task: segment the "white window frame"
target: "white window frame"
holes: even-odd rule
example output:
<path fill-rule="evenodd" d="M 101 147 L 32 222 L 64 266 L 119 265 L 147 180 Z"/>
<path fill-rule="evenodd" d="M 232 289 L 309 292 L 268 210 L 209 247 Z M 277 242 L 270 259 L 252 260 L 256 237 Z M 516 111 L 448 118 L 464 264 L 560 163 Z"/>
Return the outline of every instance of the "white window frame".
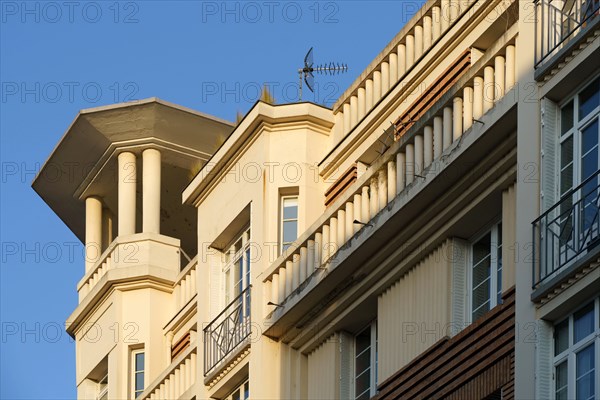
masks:
<path fill-rule="evenodd" d="M 102 378 L 100 380 L 97 385 L 97 389 L 98 393 L 96 398 L 99 400 L 103 400 L 108 399 L 108 373 L 106 373 L 106 375 Z"/>
<path fill-rule="evenodd" d="M 297 226 L 297 230 L 295 240 L 298 238 L 299 222 L 299 197 L 298 193 L 293 195 L 284 195 L 280 196 L 280 208 L 279 229 L 280 233 L 279 248 L 279 253 L 282 254 L 287 247 L 283 248 L 287 245 L 289 246 L 293 242 L 284 242 L 284 223 L 289 222 L 296 221 Z M 296 218 L 292 218 L 284 219 L 284 205 L 286 200 L 292 200 L 292 199 L 296 200 L 296 205 L 297 211 Z"/>
<path fill-rule="evenodd" d="M 552 346 L 552 352 L 553 356 L 552 361 L 552 386 L 551 391 L 553 400 L 556 398 L 556 367 L 566 361 L 568 370 L 567 387 L 567 399 L 576 399 L 576 357 L 578 352 L 593 343 L 595 347 L 594 349 L 595 387 L 595 399 L 600 399 L 600 306 L 600 296 L 594 299 L 586 302 L 572 312 L 567 317 L 557 321 L 554 325 L 553 332 L 555 327 L 568 320 L 568 348 L 559 354 L 555 354 L 555 349 L 556 335 L 553 333 Z M 577 343 L 573 343 L 574 337 L 574 315 L 583 308 L 588 306 L 593 301 L 594 331 Z"/>
<path fill-rule="evenodd" d="M 490 235 L 490 276 L 489 311 L 499 304 L 498 297 L 498 292 L 502 292 L 502 282 L 498 280 L 498 268 L 500 263 L 500 269 L 503 273 L 503 266 L 504 262 L 499 263 L 499 253 L 501 257 L 502 243 L 499 226 L 503 225 L 500 219 L 493 224 L 474 237 L 469 242 L 468 277 L 468 319 L 469 323 L 474 322 L 473 317 L 474 310 L 473 307 L 474 294 L 473 281 L 474 255 L 473 246 L 480 240 L 489 233 Z"/>
<path fill-rule="evenodd" d="M 377 325 L 376 319 L 361 329 L 353 336 L 352 355 L 352 385 L 351 390 L 352 398 L 356 399 L 359 394 L 356 393 L 356 359 L 358 355 L 356 352 L 356 337 L 366 330 L 370 329 L 370 372 L 369 399 L 377 394 L 378 363 L 378 348 Z"/>
<path fill-rule="evenodd" d="M 240 395 L 239 400 L 246 400 L 250 398 L 249 380 L 246 378 L 244 382 L 243 382 L 230 392 L 223 400 L 232 400 L 234 399 L 234 395 L 239 389 Z M 244 397 L 246 385 L 247 385 L 248 389 L 248 397 Z"/>
<path fill-rule="evenodd" d="M 136 349 L 131 349 L 131 387 L 132 399 L 136 399 L 146 388 L 146 376 L 145 369 L 147 362 L 144 348 L 140 348 Z M 140 373 L 143 374 L 144 380 L 144 385 L 142 391 L 136 390 L 136 375 Z M 144 369 L 137 370 L 136 361 L 136 357 L 139 353 L 144 355 Z"/>
<path fill-rule="evenodd" d="M 251 259 L 250 254 L 251 231 L 248 225 L 235 238 L 228 247 L 226 255 L 226 262 L 223 268 L 223 304 L 221 308 L 225 307 L 233 301 L 239 294 L 234 295 L 235 286 L 237 282 L 233 266 L 242 260 L 241 272 L 242 278 L 239 291 L 242 292 L 251 284 Z M 240 242 L 240 248 L 236 250 L 235 247 Z"/>

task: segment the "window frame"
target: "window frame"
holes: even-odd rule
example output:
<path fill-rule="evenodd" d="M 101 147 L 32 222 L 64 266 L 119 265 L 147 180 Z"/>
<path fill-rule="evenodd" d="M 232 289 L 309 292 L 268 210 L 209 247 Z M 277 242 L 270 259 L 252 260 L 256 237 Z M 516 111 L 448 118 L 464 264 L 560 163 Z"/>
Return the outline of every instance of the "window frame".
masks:
<path fill-rule="evenodd" d="M 225 262 L 222 269 L 223 304 L 221 308 L 223 308 L 230 304 L 242 292 L 251 285 L 251 256 L 250 252 L 251 234 L 251 230 L 250 225 L 246 225 L 234 238 L 226 248 L 225 255 Z M 241 280 L 237 279 L 234 272 L 234 266 L 241 260 L 242 261 L 240 270 Z M 235 294 L 235 290 L 238 283 L 240 284 L 239 293 Z M 235 246 L 240 242 L 240 248 L 236 251 Z"/>
<path fill-rule="evenodd" d="M 594 345 L 594 380 L 595 398 L 600 398 L 600 372 L 598 374 L 600 361 L 600 297 L 596 297 L 584 303 L 575 309 L 567 316 L 558 320 L 553 324 L 552 345 L 552 398 L 556 400 L 557 367 L 567 361 L 567 399 L 576 398 L 577 354 L 591 345 Z M 585 337 L 574 343 L 574 326 L 575 314 L 590 305 L 593 304 L 593 309 L 592 313 L 594 320 L 593 331 Z M 568 321 L 568 344 L 567 348 L 558 354 L 555 353 L 557 336 L 556 333 L 556 327 L 566 321 Z"/>
<path fill-rule="evenodd" d="M 234 395 L 238 390 L 240 391 L 240 395 L 239 399 L 241 400 L 245 400 L 250 399 L 250 395 L 249 380 L 250 379 L 246 378 L 243 381 L 232 390 L 230 391 L 228 395 L 223 398 L 223 400 L 232 400 L 234 399 Z M 248 395 L 248 397 L 243 397 L 244 391 L 244 390 L 247 385 Z"/>
<path fill-rule="evenodd" d="M 467 287 L 468 291 L 468 319 L 469 323 L 473 323 L 502 302 L 501 296 L 503 291 L 502 284 L 503 262 L 502 257 L 502 219 L 498 218 L 495 222 L 485 228 L 469 240 L 468 255 Z M 488 234 L 490 234 L 490 275 L 488 279 L 490 280 L 490 288 L 488 298 L 490 308 L 476 319 L 473 318 L 474 311 L 473 306 L 474 297 L 473 278 L 474 245 Z M 483 302 L 477 309 L 481 308 L 486 302 Z M 497 276 L 500 269 L 500 277 Z"/>
<path fill-rule="evenodd" d="M 131 375 L 131 387 L 132 399 L 136 399 L 143 393 L 146 388 L 147 383 L 145 371 L 146 361 L 145 348 L 137 348 L 130 350 L 131 369 L 130 367 Z M 142 354 L 144 358 L 144 365 L 143 369 L 139 370 L 137 368 L 136 355 Z M 136 379 L 138 374 L 142 373 L 143 379 L 143 387 L 140 391 L 136 387 Z"/>
<path fill-rule="evenodd" d="M 298 238 L 299 226 L 299 194 L 295 193 L 293 194 L 280 195 L 279 218 L 279 254 L 283 254 L 286 249 Z M 291 242 L 284 242 L 284 226 L 285 222 L 292 222 L 295 221 L 297 226 L 295 239 Z M 292 218 L 284 219 L 284 210 L 285 200 L 296 199 L 296 218 Z"/>
<path fill-rule="evenodd" d="M 352 350 L 352 363 L 351 367 L 352 371 L 352 378 L 351 395 L 352 399 L 357 399 L 356 388 L 356 358 L 357 360 L 356 340 L 357 336 L 369 329 L 370 341 L 369 347 L 370 351 L 370 361 L 369 366 L 370 370 L 369 375 L 370 375 L 369 394 L 369 399 L 377 394 L 378 363 L 378 343 L 377 320 L 374 320 L 362 328 L 355 334 L 353 335 Z M 375 352 L 371 350 L 375 348 Z"/>

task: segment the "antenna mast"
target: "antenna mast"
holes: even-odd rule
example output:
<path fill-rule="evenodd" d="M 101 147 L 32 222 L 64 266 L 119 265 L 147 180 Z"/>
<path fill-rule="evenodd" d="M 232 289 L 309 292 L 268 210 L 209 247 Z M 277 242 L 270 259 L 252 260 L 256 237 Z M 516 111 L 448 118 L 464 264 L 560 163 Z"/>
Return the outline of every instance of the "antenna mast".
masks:
<path fill-rule="evenodd" d="M 311 46 L 304 59 L 304 68 L 298 69 L 299 77 L 299 101 L 302 101 L 302 92 L 303 80 L 310 91 L 314 93 L 314 73 L 332 75 L 347 72 L 349 67 L 345 64 L 333 63 L 317 65 L 316 67 L 313 67 L 313 49 Z"/>

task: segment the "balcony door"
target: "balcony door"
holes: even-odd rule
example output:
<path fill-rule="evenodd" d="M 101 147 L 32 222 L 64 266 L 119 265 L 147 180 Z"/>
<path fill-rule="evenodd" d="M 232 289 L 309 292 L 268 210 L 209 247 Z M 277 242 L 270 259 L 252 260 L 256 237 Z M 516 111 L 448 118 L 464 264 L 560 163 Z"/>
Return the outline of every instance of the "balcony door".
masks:
<path fill-rule="evenodd" d="M 600 123 L 599 119 L 600 109 L 600 78 L 596 80 L 579 92 L 561 108 L 560 119 L 561 136 L 559 153 L 560 159 L 559 190 L 560 200 L 558 221 L 559 251 L 558 257 L 560 265 L 564 265 L 579 255 L 587 252 L 587 248 L 596 244 L 600 237 L 599 209 L 600 159 L 599 145 L 600 139 Z"/>

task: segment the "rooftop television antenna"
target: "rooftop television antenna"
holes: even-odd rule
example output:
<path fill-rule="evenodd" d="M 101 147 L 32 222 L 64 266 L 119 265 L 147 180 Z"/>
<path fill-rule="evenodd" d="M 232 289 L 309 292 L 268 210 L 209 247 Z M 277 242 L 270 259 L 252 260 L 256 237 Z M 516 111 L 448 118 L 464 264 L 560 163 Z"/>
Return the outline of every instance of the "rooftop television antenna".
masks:
<path fill-rule="evenodd" d="M 298 70 L 299 76 L 299 100 L 302 101 L 302 94 L 303 80 L 310 91 L 314 93 L 314 73 L 330 75 L 334 75 L 348 71 L 348 67 L 346 64 L 342 64 L 330 62 L 329 64 L 323 64 L 314 66 L 313 59 L 313 49 L 311 46 L 304 59 L 304 67 Z"/>

